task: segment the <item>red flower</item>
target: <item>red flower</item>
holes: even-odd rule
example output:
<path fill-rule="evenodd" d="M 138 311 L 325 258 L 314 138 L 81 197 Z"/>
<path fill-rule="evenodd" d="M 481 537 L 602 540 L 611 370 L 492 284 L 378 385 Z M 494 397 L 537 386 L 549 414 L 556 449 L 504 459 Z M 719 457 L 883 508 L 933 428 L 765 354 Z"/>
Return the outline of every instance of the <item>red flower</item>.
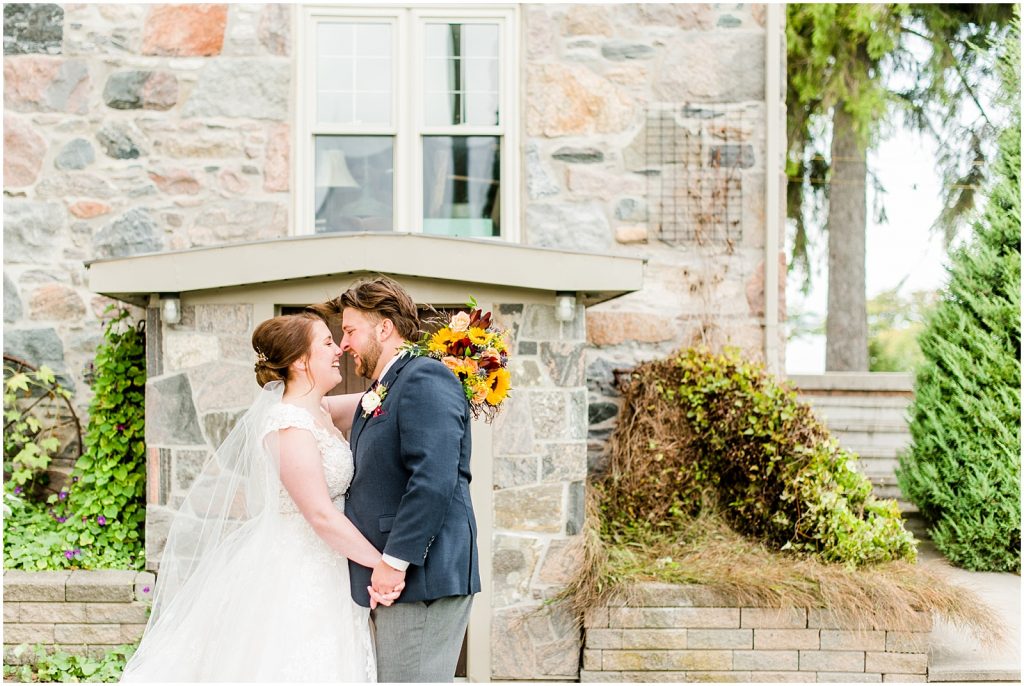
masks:
<path fill-rule="evenodd" d="M 495 370 L 501 367 L 501 359 L 496 353 L 482 353 L 478 362 L 480 367 L 490 372 Z"/>

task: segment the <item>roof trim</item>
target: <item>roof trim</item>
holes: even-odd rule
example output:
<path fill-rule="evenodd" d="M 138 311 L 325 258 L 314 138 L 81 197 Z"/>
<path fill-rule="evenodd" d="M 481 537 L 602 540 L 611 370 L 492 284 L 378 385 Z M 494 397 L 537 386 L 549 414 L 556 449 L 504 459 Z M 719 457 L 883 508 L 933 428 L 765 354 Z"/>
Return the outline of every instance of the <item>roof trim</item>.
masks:
<path fill-rule="evenodd" d="M 588 305 L 642 289 L 645 260 L 631 257 L 573 252 L 481 239 L 468 239 L 410 233 L 388 232 L 294 237 L 87 261 L 89 290 L 123 300 L 137 300 L 139 295 L 166 292 L 177 293 L 335 275 L 374 272 L 525 289 L 578 292 Z"/>

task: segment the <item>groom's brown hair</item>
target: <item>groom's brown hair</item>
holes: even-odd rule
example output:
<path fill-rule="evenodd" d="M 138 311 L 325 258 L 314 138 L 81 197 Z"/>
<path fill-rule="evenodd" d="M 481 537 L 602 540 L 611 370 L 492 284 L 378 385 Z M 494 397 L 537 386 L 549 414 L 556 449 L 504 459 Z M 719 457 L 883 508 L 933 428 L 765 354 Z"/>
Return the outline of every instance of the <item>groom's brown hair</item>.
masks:
<path fill-rule="evenodd" d="M 415 303 L 411 297 L 399 283 L 385 275 L 358 282 L 338 297 L 321 304 L 311 305 L 305 309 L 315 312 L 325 318 L 341 314 L 345 308 L 357 309 L 378 321 L 385 318 L 391 320 L 399 334 L 407 340 L 416 339 L 419 331 L 419 320 Z"/>

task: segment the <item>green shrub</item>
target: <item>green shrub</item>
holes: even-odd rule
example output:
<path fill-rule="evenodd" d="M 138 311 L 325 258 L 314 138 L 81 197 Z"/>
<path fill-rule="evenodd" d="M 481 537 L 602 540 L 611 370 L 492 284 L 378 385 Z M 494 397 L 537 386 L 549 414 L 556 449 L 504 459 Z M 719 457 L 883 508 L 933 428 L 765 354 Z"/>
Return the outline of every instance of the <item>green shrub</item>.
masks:
<path fill-rule="evenodd" d="M 58 650 L 49 651 L 37 643 L 32 649 L 35 657 L 32 663 L 16 666 L 4 665 L 4 679 L 27 683 L 32 682 L 99 682 L 110 683 L 119 681 L 127 661 L 136 649 L 138 645 L 122 645 L 108 651 L 100 658 L 74 655 Z M 13 649 L 15 656 L 19 657 L 30 649 L 27 644 L 22 644 Z"/>
<path fill-rule="evenodd" d="M 856 471 L 856 457 L 842 448 L 792 391 L 782 386 L 758 364 L 746 362 L 735 352 L 717 354 L 690 348 L 669 359 L 641 364 L 634 372 L 625 393 L 625 408 L 612 442 L 611 472 L 597 485 L 606 535 L 623 541 L 635 529 L 673 529 L 708 508 L 718 508 L 732 527 L 775 548 L 813 554 L 823 560 L 858 565 L 915 557 L 914 538 L 903 529 L 896 502 L 875 500 L 868 480 Z"/>
<path fill-rule="evenodd" d="M 10 569 L 122 568 L 142 569 L 144 565 L 145 470 L 144 417 L 145 353 L 142 323 L 132 324 L 128 311 L 120 310 L 107 324 L 94 362 L 95 373 L 83 454 L 75 465 L 71 486 L 50 496 L 44 504 L 25 496 L 7 500 L 12 513 L 4 518 L 4 566 Z M 16 486 L 8 482 L 4 489 L 13 496 Z"/>
<path fill-rule="evenodd" d="M 929 532 L 938 549 L 954 564 L 973 570 L 1020 571 L 1021 522 L 1020 517 L 1020 358 L 1021 354 L 1020 317 L 1021 256 L 1020 251 L 1020 64 L 1019 23 L 1005 45 L 1002 69 L 1004 90 L 1015 102 L 1012 123 L 999 139 L 1000 146 L 987 206 L 981 218 L 975 222 L 973 241 L 952 255 L 948 286 L 919 340 L 926 361 L 916 370 L 915 397 L 911 410 L 912 447 L 901 458 L 897 474 L 902 491 L 916 504 L 929 525 Z"/>

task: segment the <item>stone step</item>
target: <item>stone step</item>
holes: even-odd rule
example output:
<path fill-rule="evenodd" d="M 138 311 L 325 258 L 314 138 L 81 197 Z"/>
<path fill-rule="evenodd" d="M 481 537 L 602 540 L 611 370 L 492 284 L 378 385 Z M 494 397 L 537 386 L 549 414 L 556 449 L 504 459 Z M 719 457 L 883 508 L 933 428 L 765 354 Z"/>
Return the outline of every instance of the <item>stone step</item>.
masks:
<path fill-rule="evenodd" d="M 928 682 L 947 683 L 951 682 L 962 683 L 1021 683 L 1021 671 L 1010 669 L 993 669 L 929 668 Z"/>
<path fill-rule="evenodd" d="M 910 406 L 911 398 L 902 396 L 864 396 L 842 395 L 827 396 L 821 395 L 808 395 L 800 394 L 798 397 L 800 401 L 810 404 L 813 408 L 844 408 L 885 409 L 903 410 Z"/>
<path fill-rule="evenodd" d="M 909 434 L 907 422 L 899 417 L 855 417 L 839 418 L 829 417 L 825 421 L 827 428 L 834 433 L 882 433 Z"/>

